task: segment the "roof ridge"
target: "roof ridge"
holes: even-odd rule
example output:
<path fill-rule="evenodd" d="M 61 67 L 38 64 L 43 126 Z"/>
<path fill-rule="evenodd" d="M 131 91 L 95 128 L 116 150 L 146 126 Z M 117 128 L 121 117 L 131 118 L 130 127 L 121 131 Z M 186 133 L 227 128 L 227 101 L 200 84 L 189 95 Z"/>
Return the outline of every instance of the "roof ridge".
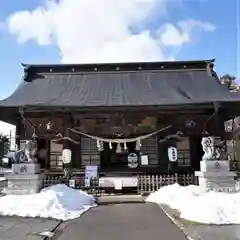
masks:
<path fill-rule="evenodd" d="M 156 73 L 161 71 L 162 72 L 177 72 L 200 71 L 207 71 L 207 69 L 189 69 L 185 68 L 187 69 L 165 69 L 147 70 L 142 69 L 140 70 L 134 70 L 116 71 L 106 71 L 102 70 L 90 71 L 83 72 L 85 71 L 79 71 L 63 72 L 51 71 L 39 73 L 38 76 L 39 74 L 50 75 L 70 75 L 68 74 L 75 75 L 95 74 L 115 74 L 132 73 Z"/>
<path fill-rule="evenodd" d="M 213 62 L 215 61 L 214 57 L 213 59 L 194 60 L 185 60 L 179 61 L 181 60 L 175 61 L 145 61 L 147 62 L 141 61 L 137 62 L 105 62 L 81 63 L 66 63 L 40 64 L 32 64 L 22 63 L 20 64 L 24 67 L 53 67 L 72 66 L 94 66 L 99 65 L 97 66 L 112 65 L 132 65 L 147 64 L 145 65 L 152 64 L 185 64 L 204 63 Z"/>
<path fill-rule="evenodd" d="M 62 73 L 83 72 L 123 72 L 146 71 L 157 71 L 164 70 L 162 71 L 171 70 L 171 71 L 178 70 L 190 70 L 207 69 L 210 64 L 214 65 L 213 64 L 214 60 L 210 60 L 188 61 L 177 61 L 159 62 L 161 61 L 155 62 L 145 62 L 123 63 L 109 63 L 103 64 L 105 63 L 93 64 L 65 64 L 53 65 L 49 64 L 43 65 L 32 65 L 22 64 L 24 67 L 24 75 L 27 75 L 31 73 L 39 74 L 40 73 L 47 73 L 52 72 L 59 73 L 64 74 Z"/>

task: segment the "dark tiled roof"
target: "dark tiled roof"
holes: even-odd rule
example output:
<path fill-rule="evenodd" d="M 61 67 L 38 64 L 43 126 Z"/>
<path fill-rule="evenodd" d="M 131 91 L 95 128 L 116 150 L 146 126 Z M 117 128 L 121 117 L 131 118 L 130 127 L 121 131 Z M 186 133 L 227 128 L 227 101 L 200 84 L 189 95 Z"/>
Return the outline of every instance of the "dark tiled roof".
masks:
<path fill-rule="evenodd" d="M 207 61 L 194 61 L 190 62 L 171 62 L 139 63 L 105 64 L 60 65 L 25 65 L 25 69 L 24 80 L 10 97 L 0 102 L 0 106 L 4 107 L 45 106 L 82 107 L 99 106 L 146 106 L 188 104 L 198 103 L 240 101 L 240 97 L 236 98 L 220 83 L 216 77 L 212 77 L 207 68 Z"/>

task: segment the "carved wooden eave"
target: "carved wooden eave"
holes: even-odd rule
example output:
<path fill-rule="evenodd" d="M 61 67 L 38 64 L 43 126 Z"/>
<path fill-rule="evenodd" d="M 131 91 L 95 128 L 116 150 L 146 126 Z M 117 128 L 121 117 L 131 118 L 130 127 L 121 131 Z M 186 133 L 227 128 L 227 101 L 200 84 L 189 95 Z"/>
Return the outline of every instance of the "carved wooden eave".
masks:
<path fill-rule="evenodd" d="M 84 118 L 84 115 L 76 115 L 72 114 L 73 120 L 73 125 L 71 126 L 67 123 L 68 115 L 51 117 L 33 118 L 28 118 L 36 127 L 35 131 L 38 136 L 51 139 L 56 139 L 56 135 L 60 132 L 63 136 L 67 137 L 69 132 L 67 129 L 70 127 L 80 131 L 88 134 L 101 136 L 108 137 L 118 132 L 123 133 L 124 137 L 131 136 L 136 136 L 149 133 L 156 130 L 169 124 L 173 125 L 177 129 L 184 130 L 186 134 L 197 134 L 202 132 L 204 124 L 209 117 L 213 113 L 209 114 L 199 115 L 200 114 L 190 115 L 173 115 L 163 114 L 154 117 L 145 115 L 145 117 L 141 114 L 137 115 L 130 113 L 125 113 L 120 119 L 118 114 L 109 115 L 105 115 L 106 118 L 101 118 L 96 119 L 92 118 Z M 212 128 L 214 132 L 220 131 L 215 119 L 213 118 L 208 124 L 208 128 Z M 22 134 L 27 131 L 29 136 L 34 133 L 34 129 L 30 126 L 25 126 L 24 128 L 22 124 Z M 188 121 L 194 121 L 194 129 L 188 127 L 187 124 Z M 51 128 L 47 130 L 47 124 L 51 121 Z M 76 116 L 81 118 L 79 119 L 75 119 Z"/>
<path fill-rule="evenodd" d="M 71 112 L 74 121 L 80 121 L 87 119 L 94 119 L 98 121 L 106 121 L 106 119 L 113 118 L 133 119 L 136 118 L 143 118 L 147 116 L 150 117 L 164 118 L 169 116 L 172 117 L 182 115 L 188 116 L 199 115 L 205 115 L 212 114 L 214 108 L 212 104 L 207 107 L 201 108 L 195 106 L 190 109 L 185 109 L 179 108 L 175 110 L 143 110 L 145 109 L 139 110 L 135 110 L 129 111 L 126 109 L 120 111 L 125 113 L 121 116 L 114 111 L 106 111 L 106 109 L 103 111 L 97 111 L 83 112 L 71 111 L 63 112 L 52 112 L 50 111 L 38 112 L 25 111 L 24 115 L 26 118 L 37 119 L 47 118 L 50 119 L 64 118 L 64 119 L 68 118 L 69 112 Z M 20 117 L 19 115 L 14 118 Z"/>

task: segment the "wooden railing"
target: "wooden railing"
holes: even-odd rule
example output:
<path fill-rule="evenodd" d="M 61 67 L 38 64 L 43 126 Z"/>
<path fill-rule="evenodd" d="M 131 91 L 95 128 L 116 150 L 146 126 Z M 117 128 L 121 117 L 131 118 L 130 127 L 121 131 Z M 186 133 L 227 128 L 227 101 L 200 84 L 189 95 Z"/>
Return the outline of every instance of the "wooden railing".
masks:
<path fill-rule="evenodd" d="M 75 188 L 76 189 L 80 189 L 85 191 L 89 193 L 90 194 L 99 195 L 104 191 L 100 191 L 99 187 L 98 186 L 98 179 L 93 179 L 91 182 L 90 187 L 85 187 L 84 180 L 84 176 L 83 174 L 77 175 L 72 176 L 71 178 L 69 181 L 69 179 L 64 178 L 63 174 L 56 173 L 54 174 L 48 174 L 50 173 L 46 174 L 45 178 L 43 181 L 43 188 L 49 187 L 58 184 L 64 184 L 71 187 Z M 70 186 L 70 181 L 71 180 L 74 180 L 75 183 L 74 186 Z"/>
<path fill-rule="evenodd" d="M 142 195 L 157 191 L 161 187 L 177 183 L 183 186 L 197 184 L 198 182 L 197 178 L 194 175 L 194 173 L 188 173 L 182 174 L 174 173 L 176 174 L 172 174 L 152 175 L 139 175 L 138 178 L 138 193 Z"/>
<path fill-rule="evenodd" d="M 142 195 L 151 193 L 152 192 L 156 191 L 160 188 L 164 186 L 172 184 L 177 183 L 183 186 L 191 185 L 194 184 L 198 184 L 197 178 L 194 175 L 194 173 L 187 173 L 183 174 L 175 173 L 176 174 L 172 174 L 150 175 L 138 175 L 138 183 L 137 192 Z M 63 174 L 55 173 L 57 174 L 47 174 L 45 178 L 43 183 L 43 187 L 46 187 L 51 186 L 57 184 L 64 184 L 69 185 L 69 180 L 64 179 Z M 80 175 L 76 175 L 71 178 L 75 180 L 75 188 L 78 189 L 84 189 L 86 190 L 84 186 L 84 175 L 82 174 Z M 98 189 L 98 182 L 95 182 L 93 187 L 95 190 Z M 100 188 L 99 191 L 100 192 Z"/>
<path fill-rule="evenodd" d="M 63 173 L 47 173 L 44 180 L 43 181 L 43 187 L 47 187 L 58 184 L 64 184 L 69 185 L 69 180 L 65 179 Z M 82 174 L 80 175 L 76 175 L 71 178 L 71 179 L 75 180 L 75 188 L 80 189 L 84 188 L 84 175 Z"/>

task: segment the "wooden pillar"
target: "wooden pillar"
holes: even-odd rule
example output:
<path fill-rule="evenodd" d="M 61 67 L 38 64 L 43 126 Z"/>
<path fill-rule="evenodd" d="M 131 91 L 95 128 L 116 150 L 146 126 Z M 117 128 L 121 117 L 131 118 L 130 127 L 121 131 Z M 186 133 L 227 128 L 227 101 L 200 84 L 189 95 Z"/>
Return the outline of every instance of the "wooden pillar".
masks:
<path fill-rule="evenodd" d="M 38 149 L 38 156 L 37 154 L 38 161 L 40 164 L 41 168 L 48 169 L 50 164 L 49 157 L 49 140 L 45 138 L 39 138 L 37 139 Z"/>
<path fill-rule="evenodd" d="M 217 123 L 218 125 L 219 135 L 221 138 L 221 140 L 224 140 L 225 130 L 225 123 L 223 114 L 221 112 L 217 114 Z"/>
<path fill-rule="evenodd" d="M 80 143 L 79 144 L 72 142 L 68 140 L 64 142 L 66 148 L 70 149 L 72 152 L 72 156 L 71 167 L 74 168 L 80 168 L 81 166 L 81 144 L 80 146 L 81 141 L 81 137 L 76 134 L 74 134 L 74 140 L 75 140 Z M 69 131 L 68 128 L 74 128 L 74 120 L 70 114 L 66 117 L 65 131 L 65 135 L 63 136 L 71 138 L 72 134 L 73 136 L 72 132 Z"/>
<path fill-rule="evenodd" d="M 19 150 L 20 146 L 20 143 L 22 131 L 21 126 L 22 128 L 21 119 L 18 119 L 16 122 L 16 146 L 17 144 Z"/>
<path fill-rule="evenodd" d="M 167 173 L 168 167 L 168 160 L 169 162 L 168 158 L 167 147 L 166 142 L 162 142 L 160 143 L 161 139 L 162 141 L 164 137 L 161 137 L 159 134 L 158 137 L 158 144 L 157 142 L 158 150 L 158 158 L 159 172 L 163 173 Z"/>
<path fill-rule="evenodd" d="M 50 139 L 46 139 L 47 143 L 46 142 L 47 148 L 47 155 L 46 168 L 49 169 L 50 167 L 50 159 L 51 155 L 50 157 L 51 148 L 50 150 L 51 144 L 51 140 Z"/>
<path fill-rule="evenodd" d="M 204 154 L 201 143 L 202 136 L 198 135 L 191 135 L 189 136 L 190 146 L 190 154 L 191 166 L 192 170 L 197 171 L 201 170 L 200 169 L 200 162 L 202 159 L 203 154 Z"/>

